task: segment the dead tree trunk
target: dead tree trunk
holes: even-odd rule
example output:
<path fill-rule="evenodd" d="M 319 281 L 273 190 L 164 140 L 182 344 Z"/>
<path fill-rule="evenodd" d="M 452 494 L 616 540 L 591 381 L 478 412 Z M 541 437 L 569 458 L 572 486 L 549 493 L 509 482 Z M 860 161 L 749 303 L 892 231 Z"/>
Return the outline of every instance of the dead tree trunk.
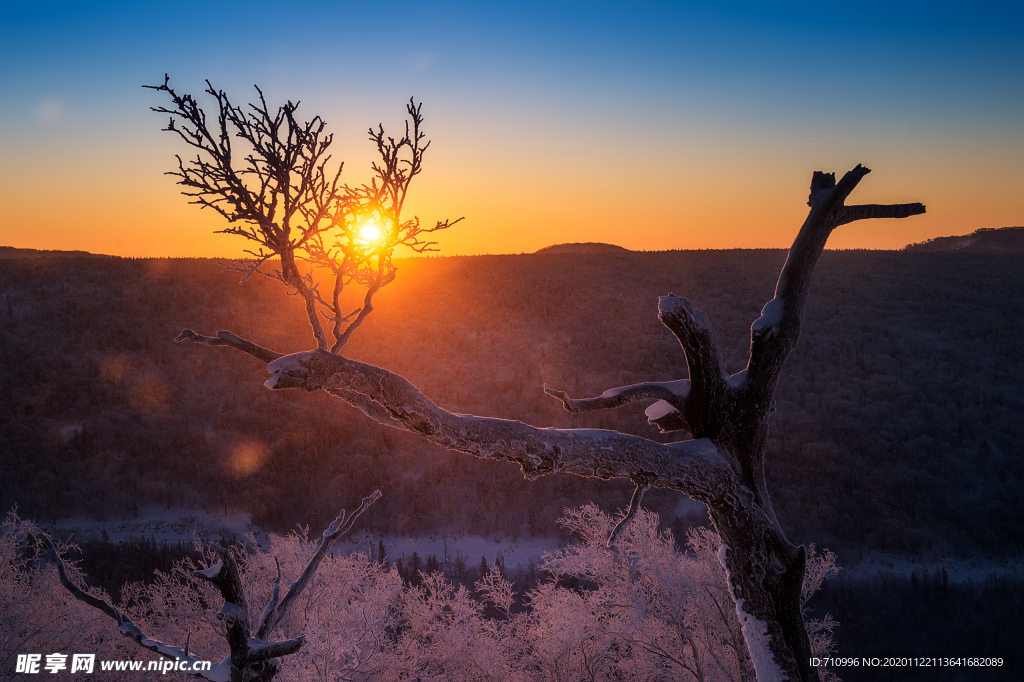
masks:
<path fill-rule="evenodd" d="M 720 553 L 758 680 L 815 680 L 819 676 L 810 663 L 809 639 L 800 612 L 800 594 L 806 553 L 787 539 L 775 515 L 765 481 L 764 461 L 774 393 L 785 360 L 796 345 L 812 273 L 832 230 L 845 223 L 867 218 L 900 218 L 924 213 L 923 204 L 845 206 L 845 199 L 870 170 L 858 165 L 837 183 L 834 174 L 816 172 L 812 177 L 808 216 L 794 242 L 780 276 L 775 295 L 752 326 L 748 367 L 731 376 L 726 372 L 716 336 L 705 314 L 684 298 L 669 294 L 659 300 L 659 318 L 679 340 L 686 358 L 690 379 L 615 388 L 591 399 L 572 399 L 562 392 L 546 389 L 572 412 L 606 409 L 641 400 L 659 400 L 647 410 L 652 422 L 667 430 L 688 430 L 693 438 L 669 445 L 612 431 L 537 428 L 520 422 L 456 414 L 438 407 L 403 377 L 320 349 L 284 356 L 224 332 L 209 338 L 186 329 L 178 339 L 234 347 L 269 362 L 267 387 L 324 390 L 346 400 L 380 423 L 414 432 L 432 442 L 476 456 L 517 462 L 531 479 L 553 471 L 604 478 L 630 478 L 638 486 L 624 521 L 633 516 L 644 491 L 651 486 L 674 489 L 706 504 L 723 543 Z"/>

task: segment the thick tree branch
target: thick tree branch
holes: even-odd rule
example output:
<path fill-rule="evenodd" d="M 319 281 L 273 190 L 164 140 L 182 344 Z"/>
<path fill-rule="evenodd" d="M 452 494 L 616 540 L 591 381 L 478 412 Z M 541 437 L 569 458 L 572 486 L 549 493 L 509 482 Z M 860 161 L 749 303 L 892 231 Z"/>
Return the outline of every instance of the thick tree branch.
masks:
<path fill-rule="evenodd" d="M 250 341 L 243 339 L 227 331 L 218 331 L 216 337 L 211 337 L 198 334 L 192 330 L 185 328 L 173 341 L 179 343 L 188 340 L 204 345 L 219 346 L 227 346 L 244 352 L 268 363 L 283 356 L 283 354 L 260 346 Z"/>
<path fill-rule="evenodd" d="M 920 203 L 911 203 L 907 204 L 883 205 L 874 204 L 846 206 L 841 213 L 839 224 L 845 224 L 859 220 L 870 219 L 897 218 L 903 218 L 926 213 L 926 207 Z"/>
<path fill-rule="evenodd" d="M 728 377 L 717 337 L 705 313 L 692 304 L 688 299 L 670 294 L 659 298 L 659 319 L 676 336 L 684 351 L 690 375 L 690 391 L 680 411 L 695 437 L 716 438 L 723 428 L 722 420 L 726 398 Z"/>
<path fill-rule="evenodd" d="M 221 559 L 210 568 L 194 572 L 194 577 L 209 582 L 218 588 L 225 602 L 218 616 L 225 622 L 226 630 L 225 636 L 229 646 L 232 665 L 240 670 L 245 668 L 247 664 L 246 658 L 249 650 L 250 633 L 248 605 L 235 560 L 229 549 L 217 548 Z"/>
<path fill-rule="evenodd" d="M 702 392 L 719 385 L 724 385 L 727 378 L 717 336 L 705 313 L 695 306 L 688 299 L 670 294 L 659 298 L 659 319 L 677 338 L 685 353 L 693 389 Z"/>
<path fill-rule="evenodd" d="M 375 421 L 383 425 L 403 430 L 408 430 L 406 425 L 394 419 L 388 410 L 368 396 L 351 390 L 337 389 L 327 389 L 328 393 L 345 401 Z"/>
<path fill-rule="evenodd" d="M 225 623 L 226 629 L 225 636 L 229 646 L 231 666 L 237 671 L 242 671 L 253 666 L 259 666 L 273 658 L 293 654 L 301 648 L 304 642 L 303 637 L 277 642 L 264 641 L 263 636 L 251 637 L 248 606 L 237 564 L 229 549 L 217 548 L 221 559 L 209 568 L 195 572 L 193 577 L 213 584 L 219 590 L 225 602 L 218 615 Z"/>
<path fill-rule="evenodd" d="M 864 218 L 900 218 L 925 213 L 925 206 L 919 203 L 884 206 L 880 205 L 844 206 L 845 200 L 871 169 L 858 165 L 837 182 L 833 173 L 814 172 L 809 199 L 810 211 L 793 244 L 779 278 L 773 299 L 765 305 L 760 316 L 751 326 L 751 352 L 747 370 L 750 388 L 764 394 L 773 390 L 784 361 L 795 345 L 799 336 L 802 315 L 814 269 L 832 231 L 840 225 Z"/>
<path fill-rule="evenodd" d="M 566 392 L 544 386 L 545 393 L 560 400 L 567 411 L 574 414 L 585 412 L 617 408 L 634 402 L 648 400 L 663 400 L 681 410 L 690 389 L 690 382 L 686 380 L 663 382 L 645 382 L 606 390 L 599 396 L 594 398 L 576 399 L 570 398 Z"/>
<path fill-rule="evenodd" d="M 204 345 L 219 346 L 226 346 L 244 352 L 268 363 L 285 356 L 284 354 L 265 348 L 245 339 L 239 337 L 228 331 L 219 331 L 215 337 L 201 335 L 190 329 L 185 329 L 173 340 L 178 343 L 188 340 Z M 368 396 L 354 391 L 341 389 L 329 389 L 329 393 L 344 400 L 378 423 L 395 428 L 406 429 L 405 425 L 393 419 L 391 413 Z"/>
<path fill-rule="evenodd" d="M 542 429 L 515 421 L 456 414 L 438 407 L 405 379 L 380 368 L 317 350 L 282 357 L 267 366 L 272 376 L 265 384 L 271 389 L 300 388 L 308 390 L 346 390 L 366 395 L 387 410 L 393 420 L 424 438 L 447 448 L 481 457 L 517 462 L 528 477 L 534 478 L 554 471 L 562 471 L 588 477 L 615 478 L 651 477 L 654 486 L 678 489 L 700 501 L 708 501 L 733 492 L 734 474 L 730 466 L 708 439 L 691 440 L 667 445 L 612 431 L 589 429 Z"/>

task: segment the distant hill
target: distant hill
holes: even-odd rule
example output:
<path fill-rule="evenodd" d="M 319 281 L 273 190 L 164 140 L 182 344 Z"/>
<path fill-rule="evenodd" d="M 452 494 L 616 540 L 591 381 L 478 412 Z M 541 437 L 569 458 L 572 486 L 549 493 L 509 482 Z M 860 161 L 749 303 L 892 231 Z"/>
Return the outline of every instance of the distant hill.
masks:
<path fill-rule="evenodd" d="M 78 250 L 69 251 L 57 250 L 42 250 L 18 248 L 9 246 L 0 246 L 0 259 L 21 258 L 79 257 L 88 256 L 95 257 L 110 258 L 111 256 L 100 254 L 94 254 L 86 251 Z"/>
<path fill-rule="evenodd" d="M 1024 253 L 1024 226 L 999 228 L 984 228 L 967 235 L 958 236 L 940 237 L 918 243 L 907 245 L 903 250 L 913 252 L 957 252 L 990 254 L 999 253 Z"/>
<path fill-rule="evenodd" d="M 586 242 L 584 243 L 570 243 L 558 244 L 543 248 L 535 252 L 538 254 L 597 254 L 620 253 L 627 253 L 631 251 L 623 247 L 611 244 L 594 242 Z"/>

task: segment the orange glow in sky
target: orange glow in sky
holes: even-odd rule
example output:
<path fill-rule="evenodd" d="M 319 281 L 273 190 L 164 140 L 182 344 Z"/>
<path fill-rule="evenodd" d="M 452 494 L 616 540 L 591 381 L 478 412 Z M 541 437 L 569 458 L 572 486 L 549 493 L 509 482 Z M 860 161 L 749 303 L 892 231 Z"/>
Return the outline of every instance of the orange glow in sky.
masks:
<path fill-rule="evenodd" d="M 209 8 L 215 39 L 184 16 L 127 12 L 114 3 L 86 3 L 65 14 L 27 3 L 0 30 L 0 63 L 22 65 L 0 70 L 0 246 L 76 250 L 139 257 L 238 257 L 248 245 L 240 236 L 215 234 L 227 225 L 216 213 L 189 204 L 167 173 L 192 150 L 163 129 L 168 119 L 148 109 L 169 103 L 141 84 L 159 82 L 169 70 L 173 85 L 211 111 L 203 90 L 206 77 L 244 107 L 260 84 L 272 109 L 289 99 L 300 102 L 299 119 L 322 116 L 334 138 L 331 163 L 344 160 L 343 183 L 366 183 L 375 151 L 365 131 L 380 121 L 390 134 L 402 134 L 404 104 L 412 94 L 422 103 L 429 148 L 401 218 L 419 216 L 424 225 L 464 216 L 458 226 L 434 235 L 442 255 L 531 252 L 556 243 L 598 241 L 640 250 L 788 247 L 804 218 L 812 171 L 844 173 L 860 162 L 873 170 L 850 199 L 856 203 L 925 202 L 928 214 L 898 221 L 862 221 L 839 228 L 828 247 L 896 249 L 926 239 L 1024 223 L 1024 89 L 1021 85 L 1021 12 L 868 2 L 851 14 L 840 6 L 816 6 L 814 13 L 787 6 L 657 3 L 640 12 L 618 3 L 592 5 L 516 3 L 513 9 L 322 7 L 320 21 L 385 22 L 411 11 L 417 20 L 396 22 L 393 50 L 384 59 L 368 33 L 294 44 L 282 53 L 252 49 L 250 36 L 264 30 L 258 10 L 242 16 L 225 8 Z"/>
<path fill-rule="evenodd" d="M 960 150 L 949 147 L 890 148 L 885 140 L 852 141 L 828 154 L 801 145 L 788 149 L 781 143 L 770 155 L 754 154 L 740 143 L 717 146 L 683 138 L 672 146 L 689 148 L 682 158 L 674 148 L 632 147 L 626 140 L 606 145 L 599 153 L 566 139 L 553 148 L 538 144 L 526 151 L 495 157 L 474 145 L 472 131 L 460 142 L 436 116 L 435 127 L 442 129 L 428 153 L 423 174 L 415 179 L 403 218 L 418 215 L 424 223 L 465 216 L 463 223 L 436 235 L 443 255 L 531 252 L 554 243 L 598 241 L 640 250 L 788 247 L 807 213 L 806 200 L 812 170 L 843 172 L 862 162 L 873 169 L 850 200 L 855 203 L 894 203 L 921 201 L 929 207 L 926 215 L 899 221 L 863 221 L 839 228 L 828 243 L 831 248 L 895 248 L 940 235 L 965 234 L 980 228 L 1024 224 L 1019 165 L 1024 151 L 992 143 L 974 148 L 978 158 L 970 170 L 960 170 L 945 161 Z M 158 131 L 150 133 L 151 145 L 104 156 L 78 144 L 42 158 L 31 159 L 15 168 L 1 169 L 0 244 L 25 248 L 79 250 L 137 257 L 234 257 L 248 246 L 242 238 L 215 233 L 227 225 L 215 212 L 191 205 L 164 171 L 170 169 L 174 154 Z M 380 237 L 374 227 L 365 226 L 360 235 L 369 242 Z"/>

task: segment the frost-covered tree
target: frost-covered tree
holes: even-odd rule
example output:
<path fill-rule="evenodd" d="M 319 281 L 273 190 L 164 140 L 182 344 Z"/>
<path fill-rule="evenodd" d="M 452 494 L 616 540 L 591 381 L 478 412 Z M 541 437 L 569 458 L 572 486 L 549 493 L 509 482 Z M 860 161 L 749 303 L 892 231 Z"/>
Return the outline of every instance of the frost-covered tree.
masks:
<path fill-rule="evenodd" d="M 112 658 L 126 659 L 131 657 L 133 644 L 117 636 L 107 624 L 96 617 L 95 611 L 85 604 L 69 598 L 61 586 L 55 566 L 47 560 L 49 549 L 42 540 L 42 532 L 32 522 L 20 519 L 12 510 L 0 524 L 0 669 L 6 676 L 15 671 L 17 654 L 77 651 L 102 651 Z M 80 580 L 81 576 L 74 566 L 67 566 L 65 570 L 72 580 Z M 72 546 L 58 542 L 61 552 L 67 552 Z"/>
<path fill-rule="evenodd" d="M 691 438 L 668 444 L 612 431 L 537 428 L 520 422 L 453 413 L 438 406 L 402 376 L 340 355 L 351 333 L 370 310 L 372 294 L 395 276 L 390 249 L 403 242 L 419 248 L 419 222 L 400 219 L 408 183 L 421 167 L 423 149 L 419 108 L 410 104 L 411 127 L 399 142 L 370 129 L 384 162 L 374 167 L 377 180 L 356 190 L 339 191 L 338 176 L 328 181 L 321 120 L 299 126 L 291 102 L 272 117 L 262 97 L 249 113 L 231 106 L 223 92 L 207 89 L 218 105 L 217 125 L 208 127 L 206 116 L 191 97 L 178 95 L 165 84 L 156 88 L 172 96 L 171 128 L 200 153 L 190 165 L 179 160 L 178 178 L 198 203 L 221 212 L 234 232 L 258 244 L 247 267 L 251 271 L 277 257 L 280 267 L 270 273 L 303 296 L 316 350 L 286 356 L 223 330 L 209 337 L 186 328 L 176 340 L 233 347 L 269 363 L 269 388 L 325 391 L 353 405 L 377 422 L 417 434 L 447 448 L 480 457 L 516 462 L 530 478 L 558 470 L 586 477 L 629 478 L 637 486 L 628 510 L 609 540 L 636 514 L 644 492 L 652 486 L 673 489 L 704 503 L 723 543 L 718 555 L 725 570 L 750 658 L 759 680 L 818 678 L 809 661 L 811 647 L 801 608 L 801 591 L 808 553 L 788 540 L 774 512 L 764 473 L 770 414 L 783 364 L 796 344 L 814 268 L 833 229 L 866 218 L 902 218 L 925 212 L 922 204 L 846 206 L 846 199 L 870 170 L 859 165 L 837 181 L 834 174 L 815 172 L 810 183 L 809 214 L 791 248 L 773 296 L 752 326 L 748 366 L 732 375 L 726 371 L 716 336 L 706 315 L 685 298 L 670 294 L 659 299 L 658 317 L 677 338 L 686 357 L 689 378 L 612 388 L 596 398 L 574 399 L 559 390 L 546 389 L 572 412 L 609 409 L 637 401 L 655 401 L 646 414 L 665 431 L 687 431 Z M 335 274 L 333 294 L 321 296 L 316 279 L 298 266 L 297 253 Z M 364 306 L 352 313 L 343 313 L 339 288 L 352 280 L 368 287 Z M 356 227 L 368 215 L 385 222 L 388 238 L 371 250 Z M 241 161 L 231 152 L 231 136 L 241 138 L 253 151 Z M 318 306 L 332 324 L 333 343 L 322 328 Z M 324 242 L 322 226 L 329 226 L 343 236 Z"/>
<path fill-rule="evenodd" d="M 545 559 L 541 568 L 557 576 L 570 576 L 583 580 L 594 589 L 579 591 L 560 589 L 557 583 L 543 584 L 531 595 L 530 627 L 524 628 L 536 659 L 552 672 L 547 679 L 590 679 L 594 670 L 604 671 L 597 677 L 613 679 L 721 681 L 754 679 L 754 672 L 723 568 L 718 558 L 720 540 L 712 529 L 700 528 L 690 530 L 685 553 L 679 551 L 670 533 L 658 530 L 658 515 L 640 509 L 631 523 L 621 528 L 613 546 L 607 543 L 618 521 L 591 505 L 567 512 L 560 522 L 581 540 Z M 835 556 L 829 552 L 817 553 L 811 545 L 803 588 L 808 597 L 819 589 L 824 578 L 835 572 Z M 810 644 L 815 657 L 829 654 L 833 620 L 807 620 L 815 634 Z"/>
<path fill-rule="evenodd" d="M 617 520 L 591 505 L 567 512 L 561 521 L 579 541 L 542 560 L 542 569 L 550 576 L 527 594 L 528 610 L 514 607 L 514 588 L 495 565 L 470 589 L 453 585 L 442 572 L 422 574 L 417 584 L 403 580 L 398 571 L 362 553 L 344 556 L 323 552 L 323 542 L 295 532 L 286 537 L 270 536 L 262 549 L 200 545 L 201 559 L 181 559 L 169 573 L 158 573 L 151 583 L 124 586 L 119 607 L 123 631 L 148 633 L 147 648 L 164 641 L 183 641 L 204 658 L 225 659 L 208 677 L 228 680 L 230 615 L 237 609 L 220 607 L 222 592 L 202 576 L 204 565 L 222 565 L 227 555 L 240 592 L 252 603 L 278 603 L 281 576 L 301 576 L 300 601 L 282 612 L 274 628 L 285 641 L 301 640 L 303 645 L 286 658 L 276 679 L 301 681 L 380 680 L 494 681 L 619 680 L 724 682 L 753 679 L 752 668 L 718 554 L 719 540 L 710 528 L 692 531 L 685 552 L 678 549 L 670 533 L 658 531 L 658 516 L 641 509 L 610 548 L 607 542 Z M 40 536 L 32 525 L 12 517 L 0 529 L 0 616 L 3 651 L 61 650 L 60 642 L 87 643 L 104 658 L 131 658 L 138 653 L 86 604 L 71 598 L 59 582 L 54 564 L 25 549 L 27 536 Z M 811 547 L 803 591 L 808 597 L 835 568 L 831 553 L 816 554 Z M 809 623 L 821 635 L 811 639 L 814 656 L 829 654 L 831 620 Z M 565 586 L 567 576 L 586 580 L 586 590 Z M 266 618 L 249 611 L 253 624 Z M 63 569 L 79 581 L 73 565 Z"/>
<path fill-rule="evenodd" d="M 348 533 L 365 510 L 381 497 L 376 490 L 349 515 L 343 510 L 322 535 L 311 554 L 285 593 L 281 594 L 282 574 L 279 563 L 270 594 L 259 616 L 249 606 L 252 590 L 247 588 L 239 567 L 238 552 L 226 547 L 206 547 L 207 568 L 198 568 L 185 561 L 190 571 L 177 567 L 177 573 L 187 578 L 189 590 L 173 590 L 183 582 L 158 578 L 156 589 L 150 590 L 134 618 L 127 608 L 119 608 L 103 595 L 81 588 L 75 572 L 63 559 L 61 549 L 43 532 L 37 538 L 47 549 L 47 557 L 55 564 L 60 584 L 71 596 L 114 620 L 121 635 L 165 658 L 187 664 L 192 670 L 201 661 L 212 661 L 218 650 L 209 648 L 212 642 L 196 642 L 203 651 L 198 655 L 192 641 L 192 632 L 202 629 L 206 607 L 219 601 L 223 603 L 216 615 L 215 639 L 224 639 L 226 655 L 208 670 L 193 674 L 211 682 L 270 682 L 281 670 L 280 657 L 292 655 L 302 648 L 306 640 L 302 634 L 278 640 L 272 639 L 297 603 L 307 599 L 306 590 L 336 540 Z M 180 646 L 158 639 L 141 626 L 140 614 L 156 615 L 156 627 L 185 643 Z M 139 588 L 128 589 L 128 601 L 138 594 Z M 205 593 L 198 585 L 207 585 Z"/>

